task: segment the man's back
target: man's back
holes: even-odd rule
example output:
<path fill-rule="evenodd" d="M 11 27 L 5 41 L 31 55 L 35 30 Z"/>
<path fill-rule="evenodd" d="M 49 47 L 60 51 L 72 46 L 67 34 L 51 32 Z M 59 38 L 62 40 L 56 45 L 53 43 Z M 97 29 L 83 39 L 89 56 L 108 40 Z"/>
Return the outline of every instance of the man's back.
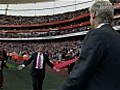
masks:
<path fill-rule="evenodd" d="M 97 35 L 98 33 L 101 40 L 102 40 L 103 48 L 102 47 L 103 51 L 102 56 L 100 54 L 101 58 L 100 56 L 101 59 L 97 66 L 96 70 L 95 70 L 93 75 L 91 75 L 91 77 L 88 81 L 86 88 L 86 90 L 120 90 L 120 70 L 119 72 L 120 68 L 120 34 L 119 34 L 111 28 L 111 26 L 106 24 L 106 25 L 103 26 L 99 29 L 95 31 L 94 29 L 91 33 L 94 35 L 95 34 Z"/>
<path fill-rule="evenodd" d="M 109 1 L 99 0 L 95 0 L 95 1 L 89 10 L 90 10 L 90 23 L 92 27 L 95 30 L 90 30 L 92 31 L 88 32 L 82 46 L 80 60 L 77 61 L 74 67 L 72 72 L 70 74 L 67 79 L 62 85 L 59 89 L 60 90 L 120 90 L 120 48 L 120 36 L 117 32 L 113 30 L 111 25 L 114 15 L 114 9 L 112 5 Z"/>
<path fill-rule="evenodd" d="M 112 28 L 109 24 L 105 24 L 107 25 L 104 25 L 100 28 L 90 31 L 87 35 L 83 43 L 82 50 L 80 58 L 81 59 L 77 61 L 72 71 L 68 77 L 66 81 L 65 80 L 59 89 L 60 90 L 120 90 L 120 71 L 119 73 L 120 67 L 120 34 L 119 34 L 115 31 Z"/>

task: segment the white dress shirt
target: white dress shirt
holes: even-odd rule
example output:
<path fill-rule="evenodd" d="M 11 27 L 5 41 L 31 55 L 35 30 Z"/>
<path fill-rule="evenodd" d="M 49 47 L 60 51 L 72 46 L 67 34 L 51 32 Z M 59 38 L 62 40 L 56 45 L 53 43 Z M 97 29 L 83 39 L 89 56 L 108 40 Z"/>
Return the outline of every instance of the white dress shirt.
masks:
<path fill-rule="evenodd" d="M 35 68 L 38 69 L 42 69 L 43 67 L 43 62 L 44 58 L 43 57 L 43 53 L 39 54 L 41 53 L 38 52 L 36 63 L 36 64 Z M 39 66 L 38 64 L 40 64 L 40 67 Z M 40 63 L 39 62 L 40 59 Z"/>

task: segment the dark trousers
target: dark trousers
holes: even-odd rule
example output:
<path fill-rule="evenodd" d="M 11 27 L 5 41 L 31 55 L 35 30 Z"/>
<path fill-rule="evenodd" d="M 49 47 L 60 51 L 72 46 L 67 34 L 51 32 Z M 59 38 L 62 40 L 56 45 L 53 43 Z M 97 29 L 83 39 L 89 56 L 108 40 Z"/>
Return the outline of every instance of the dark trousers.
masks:
<path fill-rule="evenodd" d="M 0 87 L 3 87 L 3 72 L 4 71 L 0 70 Z"/>
<path fill-rule="evenodd" d="M 68 73 L 69 75 L 72 70 L 75 64 L 76 63 L 73 63 L 67 66 L 68 70 Z"/>
<path fill-rule="evenodd" d="M 44 72 L 40 70 L 36 70 L 36 71 L 33 75 L 32 73 L 32 78 L 33 90 L 42 90 L 42 87 L 45 75 L 45 72 Z"/>

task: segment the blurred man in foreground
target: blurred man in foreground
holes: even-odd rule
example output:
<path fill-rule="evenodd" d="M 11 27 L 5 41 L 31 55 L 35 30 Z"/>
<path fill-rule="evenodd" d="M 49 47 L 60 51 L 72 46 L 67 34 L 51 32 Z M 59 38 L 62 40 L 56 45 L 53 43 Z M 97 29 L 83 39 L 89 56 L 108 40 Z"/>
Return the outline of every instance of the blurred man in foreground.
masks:
<path fill-rule="evenodd" d="M 111 3 L 108 1 L 103 1 L 97 0 L 90 8 L 90 21 L 91 25 L 93 28 L 94 29 L 88 32 L 84 41 L 82 47 L 81 53 L 80 60 L 77 61 L 72 71 L 68 77 L 62 84 L 58 90 L 120 90 L 120 34 L 113 29 L 111 25 L 114 14 L 114 10 Z"/>

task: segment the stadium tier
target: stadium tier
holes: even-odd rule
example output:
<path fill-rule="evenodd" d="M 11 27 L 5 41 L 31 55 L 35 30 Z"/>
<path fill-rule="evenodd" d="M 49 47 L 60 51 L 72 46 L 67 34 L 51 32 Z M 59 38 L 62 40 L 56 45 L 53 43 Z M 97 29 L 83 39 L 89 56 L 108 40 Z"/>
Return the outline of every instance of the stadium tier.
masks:
<path fill-rule="evenodd" d="M 49 39 L 62 38 L 74 36 L 82 35 L 86 33 L 86 32 L 92 28 L 90 28 L 89 17 L 89 12 L 88 8 L 84 8 L 86 9 L 79 10 L 72 12 L 68 12 L 66 13 L 49 16 L 38 16 L 30 17 L 16 16 L 12 16 L 0 15 L 0 29 L 1 35 L 0 33 L 1 40 L 42 40 Z M 114 3 L 113 5 L 115 9 L 115 13 L 113 25 L 115 28 L 115 29 L 119 30 L 120 21 L 119 4 L 120 3 Z M 117 25 L 117 29 L 116 27 Z M 9 39 L 10 38 L 12 39 Z"/>

